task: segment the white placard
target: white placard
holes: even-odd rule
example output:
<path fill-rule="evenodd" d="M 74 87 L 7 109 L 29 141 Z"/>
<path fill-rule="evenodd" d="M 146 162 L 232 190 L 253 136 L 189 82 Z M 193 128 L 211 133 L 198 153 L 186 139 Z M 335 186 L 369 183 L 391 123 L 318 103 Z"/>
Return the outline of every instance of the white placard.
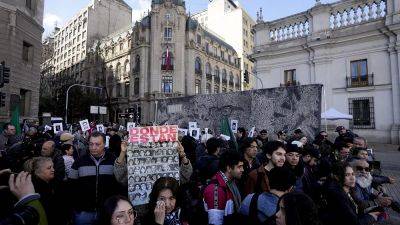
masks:
<path fill-rule="evenodd" d="M 107 113 L 107 107 L 99 106 L 99 114 L 106 115 Z"/>
<path fill-rule="evenodd" d="M 53 127 L 54 134 L 57 134 L 61 131 L 63 131 L 63 124 L 61 123 L 55 123 L 54 122 Z"/>
<path fill-rule="evenodd" d="M 197 122 L 189 122 L 189 129 L 196 128 L 197 128 Z"/>
<path fill-rule="evenodd" d="M 252 127 L 250 131 L 249 130 L 249 134 L 248 137 L 252 137 L 250 138 L 254 137 L 255 127 Z"/>
<path fill-rule="evenodd" d="M 89 130 L 90 130 L 90 125 L 88 121 L 88 119 L 84 119 L 86 120 L 79 121 L 80 125 L 82 131 L 85 132 Z"/>
<path fill-rule="evenodd" d="M 178 129 L 178 136 L 182 136 L 182 137 L 187 135 L 188 131 L 188 129 Z"/>
<path fill-rule="evenodd" d="M 231 129 L 233 133 L 237 133 L 238 125 L 238 120 L 231 120 Z"/>
<path fill-rule="evenodd" d="M 100 125 L 96 125 L 96 128 L 98 132 L 105 134 L 106 132 L 105 133 L 105 128 L 103 124 L 98 124 Z"/>
<path fill-rule="evenodd" d="M 127 125 L 127 129 L 128 131 L 137 126 L 136 125 L 134 122 L 128 122 Z"/>
<path fill-rule="evenodd" d="M 229 136 L 222 134 L 221 133 L 220 137 L 227 141 L 229 141 L 231 138 Z"/>
<path fill-rule="evenodd" d="M 189 131 L 189 135 L 195 139 L 198 140 L 200 139 L 200 128 L 190 128 Z"/>
<path fill-rule="evenodd" d="M 119 127 L 119 131 L 122 131 L 126 128 L 124 126 L 120 125 Z"/>
<path fill-rule="evenodd" d="M 47 125 L 45 125 L 45 132 L 48 131 L 52 130 L 52 127 Z"/>
<path fill-rule="evenodd" d="M 106 138 L 105 148 L 108 148 L 109 146 L 110 136 L 107 135 Z"/>
<path fill-rule="evenodd" d="M 90 113 L 93 114 L 98 114 L 99 112 L 99 107 L 97 106 L 90 106 Z"/>

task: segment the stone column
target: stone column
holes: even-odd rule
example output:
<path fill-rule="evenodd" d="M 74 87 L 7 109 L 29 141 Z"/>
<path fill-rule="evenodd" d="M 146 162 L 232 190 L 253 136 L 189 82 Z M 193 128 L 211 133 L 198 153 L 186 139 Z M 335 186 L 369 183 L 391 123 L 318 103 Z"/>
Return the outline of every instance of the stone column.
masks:
<path fill-rule="evenodd" d="M 216 76 L 212 75 L 211 87 L 210 94 L 213 93 L 214 93 L 215 78 L 215 77 Z"/>
<path fill-rule="evenodd" d="M 202 72 L 201 79 L 202 77 L 201 82 L 201 89 L 200 93 L 205 94 L 206 92 L 206 86 L 207 82 L 205 68 L 205 62 L 204 64 L 202 60 Z"/>
<path fill-rule="evenodd" d="M 392 46 L 387 50 L 389 51 L 390 61 L 390 66 L 392 86 L 393 114 L 393 124 L 391 130 L 391 143 L 394 144 L 399 144 L 400 142 L 400 80 L 399 76 L 400 66 L 400 48 L 399 46 L 395 48 L 396 47 Z"/>

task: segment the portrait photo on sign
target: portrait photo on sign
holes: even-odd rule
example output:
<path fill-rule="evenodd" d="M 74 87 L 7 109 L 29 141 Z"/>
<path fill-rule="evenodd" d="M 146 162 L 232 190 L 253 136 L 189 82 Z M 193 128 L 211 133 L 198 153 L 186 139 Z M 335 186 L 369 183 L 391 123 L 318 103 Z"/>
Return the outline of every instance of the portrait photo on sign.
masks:
<path fill-rule="evenodd" d="M 190 136 L 197 140 L 199 140 L 200 136 L 200 128 L 193 128 L 189 130 L 190 134 Z"/>
<path fill-rule="evenodd" d="M 186 136 L 188 132 L 188 129 L 178 129 L 178 135 L 181 137 Z"/>
<path fill-rule="evenodd" d="M 137 125 L 133 122 L 128 122 L 127 125 L 127 129 L 128 131 L 135 127 Z"/>
<path fill-rule="evenodd" d="M 54 123 L 53 126 L 53 130 L 55 134 L 59 133 L 59 132 L 63 131 L 63 124 L 61 123 Z"/>
<path fill-rule="evenodd" d="M 231 120 L 231 129 L 233 133 L 237 133 L 238 125 L 238 120 Z"/>
<path fill-rule="evenodd" d="M 189 129 L 197 128 L 197 122 L 189 122 Z"/>
<path fill-rule="evenodd" d="M 96 127 L 97 131 L 104 134 L 105 133 L 105 129 L 103 124 L 98 124 L 100 125 L 96 125 Z"/>
<path fill-rule="evenodd" d="M 90 130 L 90 125 L 88 119 L 80 121 L 79 121 L 81 128 L 83 132 Z"/>

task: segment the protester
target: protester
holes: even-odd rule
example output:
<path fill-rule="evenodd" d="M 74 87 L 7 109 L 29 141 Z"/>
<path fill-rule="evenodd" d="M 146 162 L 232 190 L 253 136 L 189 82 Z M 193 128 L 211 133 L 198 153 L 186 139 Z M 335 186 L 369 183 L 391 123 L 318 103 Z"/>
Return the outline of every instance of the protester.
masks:
<path fill-rule="evenodd" d="M 6 123 L 3 127 L 3 131 L 0 135 L 0 150 L 5 150 L 6 148 L 11 146 L 18 142 L 20 139 L 20 137 L 16 135 L 16 130 L 15 126 L 10 123 Z"/>
<path fill-rule="evenodd" d="M 294 190 L 297 191 L 301 191 L 303 190 L 303 186 L 302 179 L 304 172 L 304 165 L 302 161 L 300 161 L 301 156 L 300 149 L 297 145 L 289 144 L 286 149 L 286 154 L 285 156 L 286 158 L 284 166 L 290 170 L 296 177 L 296 182 L 294 186 Z"/>
<path fill-rule="evenodd" d="M 250 172 L 260 167 L 260 163 L 256 157 L 257 153 L 257 148 L 258 146 L 256 140 L 253 138 L 246 137 L 248 138 L 243 139 L 242 143 L 239 147 L 239 151 L 242 155 L 243 157 L 244 167 L 243 165 L 244 170 L 239 185 L 239 189 L 243 195 L 244 188 Z"/>
<path fill-rule="evenodd" d="M 145 225 L 181 225 L 185 223 L 182 219 L 180 204 L 178 197 L 179 185 L 177 181 L 173 178 L 169 177 L 160 177 L 154 184 L 151 192 L 149 196 L 149 207 L 148 212 L 145 218 Z"/>
<path fill-rule="evenodd" d="M 236 141 L 239 146 L 240 146 L 242 142 L 247 136 L 248 135 L 245 128 L 243 127 L 239 127 L 237 130 L 237 132 L 235 136 L 236 136 Z"/>
<path fill-rule="evenodd" d="M 271 169 L 275 167 L 282 167 L 285 162 L 285 155 L 286 153 L 285 146 L 282 142 L 278 141 L 272 141 L 267 143 L 267 144 L 263 146 L 263 152 L 266 156 L 268 160 L 267 164 L 261 166 L 255 170 L 251 171 L 247 180 L 243 191 L 244 195 L 247 195 L 256 192 L 265 192 L 269 190 L 269 186 L 268 175 Z"/>
<path fill-rule="evenodd" d="M 55 179 L 58 181 L 63 181 L 65 177 L 65 166 L 63 157 L 61 151 L 57 149 L 55 149 L 55 142 L 50 140 L 43 143 L 41 151 L 41 156 L 46 157 L 50 157 L 52 160 L 54 165 L 55 175 Z"/>
<path fill-rule="evenodd" d="M 62 145 L 61 146 L 61 150 L 63 153 L 64 154 L 63 157 L 65 169 L 65 179 L 68 177 L 71 169 L 72 165 L 74 162 L 75 161 L 73 157 L 74 149 L 73 145 L 69 144 L 64 144 Z"/>
<path fill-rule="evenodd" d="M 294 130 L 293 135 L 293 136 L 288 139 L 288 143 L 292 143 L 294 141 L 300 141 L 301 138 L 305 136 L 303 136 L 303 131 L 299 128 L 298 128 Z"/>
<path fill-rule="evenodd" d="M 14 211 L 10 213 L 6 217 L 0 218 L 0 225 L 37 225 L 47 225 L 47 219 L 46 214 L 40 201 L 40 195 L 36 193 L 32 182 L 31 175 L 26 172 L 21 172 L 17 175 L 11 174 L 9 178 L 9 188 L 13 195 L 17 198 L 18 202 L 14 206 Z M 11 171 L 3 170 L 0 172 L 0 176 L 6 173 L 8 173 Z M 4 203 L 4 201 L 1 202 Z"/>
<path fill-rule="evenodd" d="M 285 144 L 287 143 L 286 140 L 287 136 L 287 132 L 283 130 L 279 131 L 277 133 L 277 141 L 279 141 Z"/>
<path fill-rule="evenodd" d="M 119 155 L 121 150 L 120 148 L 122 140 L 118 133 L 118 129 L 114 128 L 113 127 L 109 133 L 110 137 L 109 144 L 109 151 L 115 155 L 113 156 L 117 156 Z"/>
<path fill-rule="evenodd" d="M 343 163 L 338 163 L 333 165 L 331 178 L 326 182 L 324 190 L 324 197 L 327 203 L 326 208 L 322 217 L 323 223 L 326 225 L 335 225 L 339 224 L 354 225 L 366 225 L 373 224 L 378 218 L 381 212 L 376 212 L 364 213 L 359 211 L 356 203 L 351 195 L 351 191 L 355 186 L 356 181 L 352 167 L 347 164 Z"/>
<path fill-rule="evenodd" d="M 269 141 L 268 134 L 267 130 L 264 129 L 260 131 L 259 134 L 256 139 L 257 139 L 257 143 L 259 147 L 261 147 L 267 143 Z"/>
<path fill-rule="evenodd" d="M 101 133 L 95 132 L 90 135 L 89 142 L 89 155 L 86 155 L 80 158 L 73 163 L 69 176 L 72 186 L 70 190 L 74 199 L 72 203 L 75 210 L 74 220 L 76 225 L 94 223 L 98 218 L 98 211 L 102 206 L 105 200 L 109 197 L 118 193 L 118 184 L 114 176 L 114 166 L 115 158 L 113 154 L 106 152 L 104 148 L 105 142 L 105 137 Z"/>
<path fill-rule="evenodd" d="M 206 184 L 208 180 L 210 180 L 215 173 L 218 172 L 219 156 L 219 152 L 223 144 L 221 139 L 214 137 L 212 137 L 206 142 L 207 154 L 199 158 L 198 162 L 196 164 L 197 173 L 197 178 L 201 184 L 205 185 Z"/>
<path fill-rule="evenodd" d="M 116 196 L 112 196 L 108 198 L 105 202 L 100 215 L 99 225 L 134 225 L 137 214 L 133 207 L 133 206 L 129 199 L 123 196 L 118 195 Z"/>
<path fill-rule="evenodd" d="M 263 224 L 270 225 L 274 224 L 275 220 L 275 214 L 277 210 L 279 198 L 293 189 L 296 179 L 293 173 L 291 173 L 289 169 L 281 167 L 275 167 L 269 172 L 270 190 L 266 192 L 250 194 L 244 199 L 242 204 L 240 208 L 240 213 L 243 215 L 248 216 L 251 222 L 248 224 Z M 256 218 L 252 217 L 256 214 Z M 255 212 L 251 210 L 257 210 Z"/>
<path fill-rule="evenodd" d="M 276 225 L 321 225 L 318 215 L 317 207 L 313 201 L 306 195 L 301 193 L 296 192 L 293 192 L 282 195 L 280 199 L 278 204 L 279 208 L 278 212 L 276 214 Z"/>
<path fill-rule="evenodd" d="M 208 213 L 209 224 L 218 225 L 223 224 L 224 216 L 234 215 L 232 214 L 238 213 L 241 202 L 241 196 L 238 188 L 234 180 L 238 180 L 241 178 L 243 171 L 243 163 L 242 158 L 238 152 L 234 151 L 225 151 L 221 156 L 219 162 L 219 171 L 215 174 L 210 183 L 204 190 L 204 199 L 206 210 Z"/>
<path fill-rule="evenodd" d="M 55 176 L 55 171 L 53 165 L 52 159 L 47 157 L 38 157 L 33 159 L 32 165 L 33 173 L 32 181 L 34 185 L 35 189 L 40 196 L 40 200 L 45 210 L 47 217 L 49 225 L 59 225 L 66 224 L 67 212 L 65 209 L 66 202 L 63 200 L 62 195 L 64 193 L 59 193 L 54 182 Z"/>

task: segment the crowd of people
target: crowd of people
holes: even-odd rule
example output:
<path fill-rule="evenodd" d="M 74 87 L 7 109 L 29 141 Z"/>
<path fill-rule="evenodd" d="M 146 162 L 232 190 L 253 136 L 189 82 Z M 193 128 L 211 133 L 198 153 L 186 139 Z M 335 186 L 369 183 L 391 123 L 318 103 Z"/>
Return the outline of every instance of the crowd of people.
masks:
<path fill-rule="evenodd" d="M 89 131 L 84 132 L 78 127 L 54 134 L 53 131 L 33 126 L 27 128 L 22 135 L 16 135 L 15 126 L 6 123 L 0 136 L 0 225 L 47 225 L 91 224 L 96 225 L 136 224 L 151 225 L 229 225 L 233 224 L 272 225 L 367 225 L 388 219 L 387 207 L 400 213 L 400 204 L 386 194 L 382 185 L 397 182 L 392 178 L 381 175 L 373 153 L 368 147 L 366 139 L 341 126 L 336 129 L 338 135 L 334 142 L 329 141 L 327 131 L 320 131 L 314 138 L 306 136 L 300 128 L 293 131 L 290 138 L 287 131 L 278 131 L 273 135 L 262 129 L 253 137 L 248 137 L 246 129 L 239 127 L 235 139 L 227 140 L 209 132 L 203 132 L 199 141 L 189 135 L 180 137 L 176 153 L 179 157 L 180 172 L 179 181 L 174 177 L 161 177 L 153 184 L 146 207 L 138 208 L 132 205 L 128 190 L 128 176 L 127 157 L 129 132 L 120 128 L 116 123 L 106 127 L 106 134 L 98 132 L 94 123 Z"/>

